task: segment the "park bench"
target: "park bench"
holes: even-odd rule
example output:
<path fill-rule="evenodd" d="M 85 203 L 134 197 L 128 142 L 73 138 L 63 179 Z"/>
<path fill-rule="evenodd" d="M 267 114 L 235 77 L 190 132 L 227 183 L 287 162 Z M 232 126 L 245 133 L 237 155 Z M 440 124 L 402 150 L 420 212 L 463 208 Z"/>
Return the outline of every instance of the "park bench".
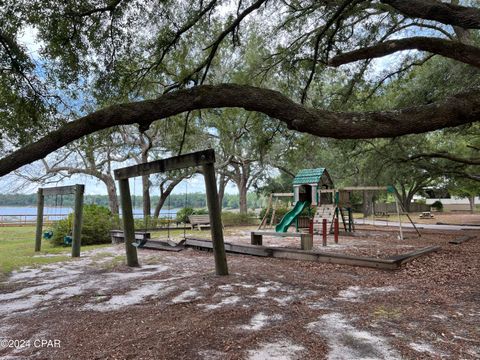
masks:
<path fill-rule="evenodd" d="M 313 246 L 313 239 L 312 235 L 308 233 L 294 232 L 283 232 L 261 231 L 251 231 L 251 245 L 262 245 L 263 241 L 263 236 L 286 237 L 300 237 L 300 246 L 302 250 L 312 250 Z"/>
<path fill-rule="evenodd" d="M 197 226 L 198 230 L 201 230 L 202 227 L 209 227 L 210 225 L 210 218 L 208 214 L 204 215 L 189 215 L 188 217 L 192 231 L 194 228 L 194 226 Z"/>
<path fill-rule="evenodd" d="M 434 216 L 435 215 L 431 214 L 431 212 L 421 212 L 423 213 L 418 216 L 421 218 L 434 218 Z"/>
<path fill-rule="evenodd" d="M 122 243 L 125 241 L 124 236 L 124 231 L 122 230 L 111 230 L 110 233 L 112 244 L 117 244 Z M 135 240 L 140 242 L 140 243 L 144 242 L 149 239 L 151 235 L 150 232 L 140 231 L 139 232 L 135 232 Z"/>

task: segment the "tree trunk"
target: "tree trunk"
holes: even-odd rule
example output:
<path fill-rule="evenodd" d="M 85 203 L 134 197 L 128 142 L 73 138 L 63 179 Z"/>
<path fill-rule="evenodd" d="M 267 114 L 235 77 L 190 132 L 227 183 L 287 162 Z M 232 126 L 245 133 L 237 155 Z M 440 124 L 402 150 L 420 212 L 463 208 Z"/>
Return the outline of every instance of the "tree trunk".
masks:
<path fill-rule="evenodd" d="M 150 185 L 149 176 L 148 175 L 146 176 L 142 176 L 142 186 L 143 194 L 142 192 L 143 198 L 143 212 L 144 218 L 146 218 L 150 217 L 151 213 L 151 206 L 150 189 Z"/>
<path fill-rule="evenodd" d="M 367 217 L 372 214 L 373 208 L 373 193 L 370 191 L 363 191 L 363 201 L 362 208 L 363 216 L 366 217 Z"/>
<path fill-rule="evenodd" d="M 114 179 L 110 176 L 106 176 L 102 179 L 106 187 L 109 201 L 109 205 L 111 212 L 115 215 L 119 215 L 119 204 L 117 195 L 116 190 L 116 185 Z"/>
<path fill-rule="evenodd" d="M 470 206 L 470 212 L 473 214 L 475 210 L 475 196 L 469 196 L 468 198 Z"/>
<path fill-rule="evenodd" d="M 174 180 L 167 186 L 165 190 L 163 190 L 163 184 L 160 185 L 160 196 L 159 200 L 156 205 L 153 216 L 156 220 L 159 216 L 160 212 L 164 205 L 166 200 L 173 190 L 182 180 L 186 178 L 187 177 L 181 177 Z"/>
<path fill-rule="evenodd" d="M 408 213 L 411 211 L 411 204 L 413 197 L 417 191 L 413 191 L 407 192 L 409 191 L 404 191 L 406 192 L 402 192 L 400 199 L 401 206 L 404 211 Z"/>
<path fill-rule="evenodd" d="M 154 210 L 153 217 L 156 219 L 158 219 L 161 209 L 162 209 L 169 194 L 165 192 L 160 194 L 159 200 L 156 205 Z"/>
<path fill-rule="evenodd" d="M 413 195 L 414 194 L 407 194 L 407 195 L 403 197 L 402 201 L 402 205 L 405 212 L 409 213 L 411 209 L 411 202 Z"/>
<path fill-rule="evenodd" d="M 242 177 L 242 180 L 238 186 L 239 194 L 239 203 L 240 213 L 243 214 L 247 214 L 248 210 L 247 203 L 247 189 L 246 182 Z"/>
<path fill-rule="evenodd" d="M 221 211 L 223 208 L 223 200 L 225 192 L 225 189 L 228 182 L 228 178 L 227 180 L 225 174 L 220 174 L 219 179 L 219 190 L 218 190 L 219 206 Z"/>

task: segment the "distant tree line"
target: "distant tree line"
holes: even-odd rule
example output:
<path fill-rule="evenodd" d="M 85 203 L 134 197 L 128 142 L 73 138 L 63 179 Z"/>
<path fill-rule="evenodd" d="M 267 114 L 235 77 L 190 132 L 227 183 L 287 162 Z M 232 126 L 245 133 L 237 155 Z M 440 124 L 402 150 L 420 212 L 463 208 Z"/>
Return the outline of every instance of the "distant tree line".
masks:
<path fill-rule="evenodd" d="M 172 194 L 167 198 L 163 210 L 183 208 L 183 207 L 202 208 L 207 207 L 206 202 L 206 194 L 197 192 L 186 194 Z M 37 194 L 0 194 L 0 206 L 36 206 Z M 74 199 L 73 195 L 66 195 L 62 196 L 45 196 L 45 206 L 53 207 L 57 206 L 70 207 L 74 205 Z M 109 199 L 107 195 L 85 195 L 84 202 L 87 204 L 94 204 L 109 207 Z M 239 209 L 239 196 L 235 194 L 225 194 L 223 200 L 223 208 Z M 257 208 L 262 206 L 263 198 L 258 196 L 254 193 L 248 193 L 247 198 L 248 209 Z M 137 208 L 141 208 L 143 203 L 142 196 L 132 195 L 132 204 Z M 152 201 L 158 201 L 159 196 L 152 196 Z"/>

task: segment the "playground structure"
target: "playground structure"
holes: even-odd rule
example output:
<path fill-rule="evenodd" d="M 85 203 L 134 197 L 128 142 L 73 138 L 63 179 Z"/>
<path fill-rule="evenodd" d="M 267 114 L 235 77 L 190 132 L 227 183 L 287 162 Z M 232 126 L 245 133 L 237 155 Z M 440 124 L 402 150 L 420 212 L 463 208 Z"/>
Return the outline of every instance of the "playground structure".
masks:
<path fill-rule="evenodd" d="M 123 230 L 111 231 L 112 243 L 125 242 L 126 257 L 128 266 L 139 266 L 137 248 L 171 251 L 180 251 L 188 247 L 200 250 L 213 251 L 217 275 L 228 275 L 225 252 L 257 256 L 302 260 L 387 269 L 396 269 L 415 258 L 439 250 L 438 246 L 426 247 L 409 253 L 383 259 L 332 253 L 313 250 L 314 218 L 320 219 L 323 226 L 324 244 L 326 247 L 327 221 L 335 220 L 336 243 L 338 239 L 338 218 L 343 218 L 344 228 L 347 232 L 354 230 L 351 212 L 351 192 L 356 191 L 391 190 L 387 187 L 358 187 L 334 189 L 332 181 L 324 168 L 302 170 L 294 182 L 294 192 L 290 194 L 271 194 L 270 208 L 275 198 L 292 197 L 296 201 L 293 207 L 275 227 L 276 231 L 258 230 L 250 232 L 250 245 L 224 242 L 222 225 L 214 172 L 215 155 L 212 149 L 132 166 L 115 170 L 115 177 L 119 182 L 123 220 Z M 178 243 L 171 240 L 163 241 L 151 238 L 149 232 L 135 231 L 129 184 L 130 178 L 188 167 L 202 166 L 205 179 L 212 240 L 198 239 L 187 235 Z M 298 238 L 300 242 L 300 249 L 274 246 L 263 246 L 263 236 L 270 236 L 286 238 Z M 309 220 L 308 231 L 299 231 L 299 216 L 303 213 L 307 213 Z M 288 232 L 289 227 L 295 222 L 297 232 Z M 262 224 L 267 225 L 268 215 L 262 219 Z M 350 212 L 348 216 L 342 215 L 343 211 Z M 315 212 L 312 203 L 316 208 Z"/>
<path fill-rule="evenodd" d="M 217 275 L 228 275 L 227 259 L 226 259 L 220 208 L 218 198 L 214 166 L 215 160 L 215 154 L 213 148 L 208 150 L 196 152 L 160 160 L 145 163 L 114 170 L 115 179 L 118 181 L 120 190 L 123 224 L 123 228 L 127 262 L 128 266 L 134 267 L 139 266 L 137 251 L 135 244 L 135 229 L 129 183 L 130 178 L 192 167 L 196 167 L 201 166 L 205 181 L 207 200 L 207 204 L 209 211 L 211 233 L 216 272 Z"/>
<path fill-rule="evenodd" d="M 73 223 L 72 236 L 67 235 L 64 240 L 66 244 L 72 244 L 72 257 L 80 257 L 81 241 L 81 234 L 83 214 L 83 203 L 85 186 L 81 184 L 75 184 L 77 185 L 46 188 L 39 188 L 37 192 L 37 218 L 36 227 L 35 250 L 38 253 L 41 249 L 42 236 L 48 239 L 52 237 L 53 232 L 49 231 L 44 234 L 42 233 L 43 229 L 44 200 L 45 196 L 61 196 L 73 194 L 75 195 L 74 217 Z"/>
<path fill-rule="evenodd" d="M 326 246 L 326 233 L 334 233 L 336 244 L 338 241 L 339 225 L 341 221 L 344 233 L 352 233 L 355 229 L 352 206 L 352 193 L 359 191 L 363 193 L 365 200 L 367 192 L 384 191 L 394 195 L 399 224 L 399 238 L 403 238 L 400 206 L 392 186 L 358 186 L 335 189 L 333 182 L 325 168 L 301 169 L 293 180 L 293 193 L 271 193 L 266 212 L 255 234 L 252 231 L 252 244 L 261 244 L 260 235 L 284 236 L 294 222 L 297 233 L 307 228 L 311 235 L 318 234 L 323 234 L 323 245 Z M 293 198 L 293 208 L 285 214 L 278 224 L 274 222 L 279 198 Z M 421 235 L 409 215 L 405 213 L 420 237 Z M 260 230 L 274 229 L 276 231 L 270 232 Z"/>

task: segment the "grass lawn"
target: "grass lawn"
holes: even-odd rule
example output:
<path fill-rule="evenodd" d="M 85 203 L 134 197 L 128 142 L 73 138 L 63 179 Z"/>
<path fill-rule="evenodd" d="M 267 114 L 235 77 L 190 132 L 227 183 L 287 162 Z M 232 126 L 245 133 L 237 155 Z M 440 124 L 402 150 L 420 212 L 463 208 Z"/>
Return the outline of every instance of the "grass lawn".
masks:
<path fill-rule="evenodd" d="M 24 266 L 32 266 L 55 262 L 63 261 L 71 259 L 70 255 L 71 249 L 66 247 L 53 247 L 48 240 L 42 239 L 42 251 L 38 253 L 34 253 L 35 233 L 35 226 L 24 226 L 22 227 L 0 227 L 0 280 L 12 271 Z M 82 246 L 82 251 L 100 247 L 109 246 L 108 245 L 98 245 Z M 59 255 L 48 257 L 42 256 L 40 255 Z"/>

